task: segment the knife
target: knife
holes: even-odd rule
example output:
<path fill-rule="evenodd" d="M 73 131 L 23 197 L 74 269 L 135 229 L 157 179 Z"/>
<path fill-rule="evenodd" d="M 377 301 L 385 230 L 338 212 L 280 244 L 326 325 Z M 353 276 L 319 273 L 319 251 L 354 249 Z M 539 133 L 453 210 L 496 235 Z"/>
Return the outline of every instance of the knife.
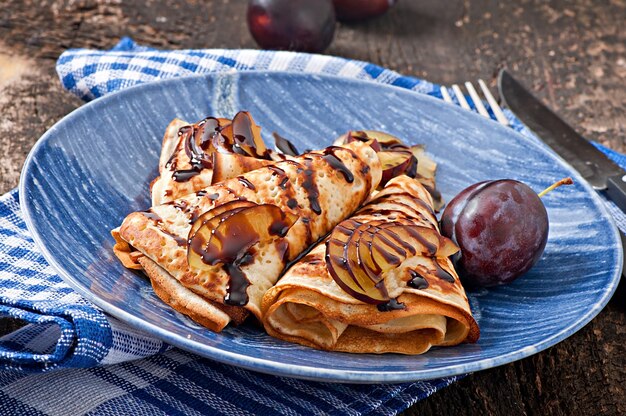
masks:
<path fill-rule="evenodd" d="M 596 191 L 604 191 L 605 195 L 615 203 L 622 211 L 626 212 L 626 171 L 617 165 L 557 115 L 542 103 L 507 71 L 503 68 L 498 75 L 498 87 L 500 96 L 508 108 L 545 143 L 550 147 L 581 174 L 592 186 Z"/>
<path fill-rule="evenodd" d="M 506 106 L 528 127 L 544 142 L 580 173 L 583 178 L 588 181 L 595 190 L 602 192 L 619 207 L 622 211 L 626 212 L 626 171 L 616 164 L 578 133 L 555 113 L 542 103 L 506 70 L 502 68 L 498 77 L 498 88 L 501 98 Z M 620 235 L 625 259 L 626 257 L 626 237 L 620 229 Z M 626 277 L 626 269 L 621 273 Z"/>

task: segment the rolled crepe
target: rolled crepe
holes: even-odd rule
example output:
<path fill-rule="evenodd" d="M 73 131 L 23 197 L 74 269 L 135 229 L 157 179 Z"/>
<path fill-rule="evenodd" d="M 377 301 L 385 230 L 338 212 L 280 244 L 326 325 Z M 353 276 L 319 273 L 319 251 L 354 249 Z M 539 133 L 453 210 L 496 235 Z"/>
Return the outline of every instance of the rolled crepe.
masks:
<path fill-rule="evenodd" d="M 274 163 L 270 160 L 265 160 L 234 153 L 206 153 L 202 147 L 204 143 L 215 129 L 217 123 L 229 123 L 231 120 L 208 118 L 192 125 L 180 119 L 174 119 L 167 127 L 162 143 L 162 148 L 159 163 L 159 175 L 151 184 L 152 206 L 160 205 L 180 198 L 184 196 L 198 191 L 210 185 Z"/>
<path fill-rule="evenodd" d="M 249 311 L 260 319 L 261 300 L 266 291 L 274 285 L 287 263 L 296 257 L 359 207 L 377 186 L 381 178 L 381 166 L 375 152 L 367 144 L 352 143 L 341 147 L 331 147 L 319 152 L 313 152 L 246 173 L 170 202 L 153 207 L 148 211 L 131 213 L 123 222 L 116 236 L 118 250 L 138 251 L 141 255 L 133 254 L 131 260 L 142 267 L 151 280 L 156 293 L 168 304 L 214 331 L 219 331 L 231 320 L 242 321 L 241 312 Z M 252 247 L 245 262 L 235 274 L 229 264 L 219 264 L 198 268 L 191 266 L 187 260 L 188 241 L 191 227 L 198 217 L 207 211 L 232 201 L 247 201 L 257 204 L 274 204 L 284 213 L 296 216 L 297 220 L 283 237 L 277 237 L 269 241 L 261 241 Z"/>
<path fill-rule="evenodd" d="M 472 316 L 465 292 L 448 257 L 432 258 L 419 255 L 410 256 L 386 275 L 384 282 L 392 302 L 382 305 L 368 304 L 356 299 L 341 288 L 329 274 L 325 258 L 326 248 L 324 243 L 320 243 L 308 254 L 288 270 L 278 283 L 267 292 L 262 301 L 263 323 L 268 333 L 277 338 L 319 349 L 357 353 L 385 353 L 422 354 L 434 346 L 446 346 L 477 341 L 480 329 Z M 365 224 L 374 221 L 387 221 L 438 229 L 437 221 L 433 213 L 431 196 L 418 181 L 401 175 L 391 180 L 373 199 L 348 220 Z"/>

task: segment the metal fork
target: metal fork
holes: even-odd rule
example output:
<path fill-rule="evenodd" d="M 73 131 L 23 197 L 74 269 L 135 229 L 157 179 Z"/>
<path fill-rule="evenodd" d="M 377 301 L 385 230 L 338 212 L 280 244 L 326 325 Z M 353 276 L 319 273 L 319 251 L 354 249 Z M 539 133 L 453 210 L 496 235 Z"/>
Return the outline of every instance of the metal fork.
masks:
<path fill-rule="evenodd" d="M 503 125 L 508 126 L 509 122 L 503 113 L 501 108 L 483 80 L 479 78 L 478 83 L 489 106 L 498 122 Z M 477 112 L 487 118 L 492 119 L 477 91 L 471 82 L 465 82 L 464 85 L 467 90 Z M 459 105 L 464 109 L 472 111 L 472 109 L 469 104 L 459 85 L 455 84 L 451 86 Z M 449 103 L 455 104 L 452 99 L 447 88 L 442 86 L 440 90 L 444 100 Z"/>

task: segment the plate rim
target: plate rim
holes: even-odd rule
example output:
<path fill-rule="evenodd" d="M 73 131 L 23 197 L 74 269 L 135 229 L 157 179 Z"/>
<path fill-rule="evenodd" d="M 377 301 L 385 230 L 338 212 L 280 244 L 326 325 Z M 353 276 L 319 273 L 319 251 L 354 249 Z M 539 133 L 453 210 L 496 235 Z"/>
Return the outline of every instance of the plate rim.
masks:
<path fill-rule="evenodd" d="M 607 219 L 618 249 L 616 259 L 619 265 L 615 270 L 610 285 L 605 288 L 597 302 L 569 326 L 537 343 L 497 356 L 439 368 L 406 371 L 358 370 L 345 370 L 321 368 L 308 365 L 294 365 L 232 352 L 183 337 L 133 315 L 99 297 L 80 284 L 57 261 L 43 242 L 34 223 L 28 196 L 29 192 L 25 185 L 38 151 L 60 125 L 68 122 L 94 106 L 126 94 L 133 94 L 135 90 L 157 88 L 165 84 L 175 84 L 190 79 L 202 79 L 228 77 L 242 78 L 259 76 L 272 77 L 291 77 L 328 79 L 345 83 L 385 89 L 395 93 L 412 95 L 438 106 L 448 105 L 441 100 L 427 94 L 370 80 L 343 77 L 335 75 L 286 71 L 251 70 L 238 72 L 218 72 L 176 77 L 137 84 L 92 100 L 82 105 L 60 119 L 38 139 L 29 152 L 22 168 L 18 187 L 20 207 L 27 228 L 44 258 L 68 285 L 86 299 L 108 314 L 174 346 L 222 363 L 268 374 L 317 381 L 356 383 L 400 383 L 434 379 L 459 375 L 504 365 L 533 355 L 555 345 L 580 330 L 602 311 L 611 298 L 619 283 L 624 263 L 622 242 L 614 219 L 599 196 L 574 168 L 553 151 L 530 138 L 512 129 L 493 122 L 491 128 L 500 129 L 516 136 L 524 142 L 553 157 L 574 176 Z M 471 114 L 484 122 L 489 121 L 478 114 L 464 110 L 457 106 L 450 105 L 446 110 L 463 114 Z"/>

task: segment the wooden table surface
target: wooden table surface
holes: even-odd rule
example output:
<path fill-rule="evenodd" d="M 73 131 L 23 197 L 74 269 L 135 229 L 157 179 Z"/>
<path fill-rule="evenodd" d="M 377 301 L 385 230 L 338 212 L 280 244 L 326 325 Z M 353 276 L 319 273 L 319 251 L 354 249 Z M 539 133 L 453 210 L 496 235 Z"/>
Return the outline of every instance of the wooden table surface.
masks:
<path fill-rule="evenodd" d="M 369 61 L 404 73 L 447 84 L 482 78 L 494 86 L 497 70 L 506 66 L 590 140 L 596 140 L 616 150 L 626 150 L 626 0 L 523 1 L 457 0 L 402 0 L 386 16 L 367 22 L 338 26 L 334 42 L 325 53 Z M 122 36 L 130 36 L 140 43 L 165 48 L 256 48 L 245 24 L 246 0 L 231 0 L 124 2 L 120 0 L 35 1 L 29 0 L 0 0 L 0 194 L 15 188 L 25 156 L 38 138 L 52 125 L 83 102 L 62 90 L 54 69 L 56 57 L 70 47 L 110 48 Z M 408 409 L 406 415 L 489 414 L 523 415 L 626 414 L 626 292 L 623 284 L 607 307 L 585 328 L 556 346 L 522 361 L 473 374 Z M 0 320 L 0 334 L 13 324 Z"/>

